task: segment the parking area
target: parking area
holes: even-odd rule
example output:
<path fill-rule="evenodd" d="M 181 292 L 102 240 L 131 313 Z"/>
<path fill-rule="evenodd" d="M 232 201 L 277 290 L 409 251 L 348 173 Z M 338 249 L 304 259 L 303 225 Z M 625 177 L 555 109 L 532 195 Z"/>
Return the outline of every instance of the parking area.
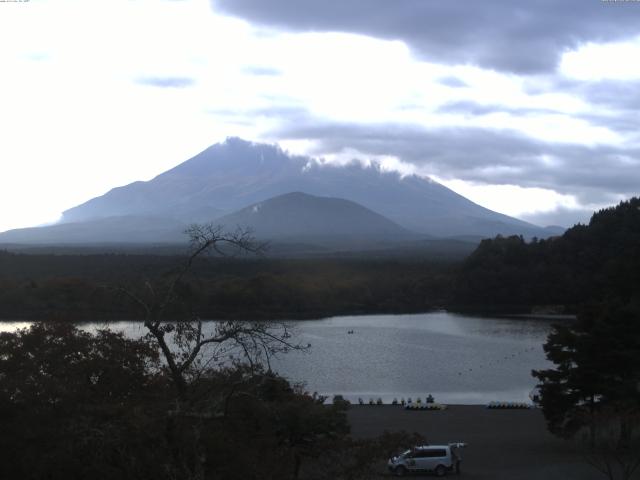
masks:
<path fill-rule="evenodd" d="M 482 406 L 452 406 L 442 411 L 410 411 L 398 406 L 385 405 L 381 406 L 351 406 L 349 416 L 353 436 L 358 437 L 372 437 L 387 431 L 403 430 L 423 434 L 431 444 L 445 444 L 451 442 L 466 442 L 469 446 L 464 450 L 461 477 L 480 480 L 491 479 L 595 480 L 605 478 L 586 463 L 579 445 L 556 438 L 547 432 L 542 412 L 536 409 L 526 410 L 502 410 L 488 409 Z"/>

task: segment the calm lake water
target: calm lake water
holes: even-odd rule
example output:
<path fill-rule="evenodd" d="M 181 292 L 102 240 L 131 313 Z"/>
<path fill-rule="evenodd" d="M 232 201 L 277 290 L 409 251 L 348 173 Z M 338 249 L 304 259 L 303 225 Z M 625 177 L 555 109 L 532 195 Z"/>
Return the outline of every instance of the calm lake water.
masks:
<path fill-rule="evenodd" d="M 548 366 L 542 347 L 553 322 L 546 320 L 482 318 L 443 313 L 346 317 L 335 317 L 311 323 L 298 324 L 298 333 L 302 341 L 312 343 L 311 353 L 305 354 L 297 352 L 276 362 L 276 369 L 291 379 L 306 379 L 308 390 L 329 394 L 340 393 L 354 402 L 360 397 L 367 401 L 372 397 L 390 401 L 395 397 L 424 397 L 430 393 L 440 402 L 469 404 L 486 403 L 493 400 L 508 401 L 526 401 L 536 382 L 530 374 L 531 370 Z"/>
<path fill-rule="evenodd" d="M 438 402 L 453 404 L 483 404 L 492 401 L 528 401 L 528 395 L 536 383 L 530 370 L 549 367 L 541 347 L 556 319 L 543 319 L 476 317 L 439 312 L 425 314 L 344 316 L 311 321 L 289 322 L 293 327 L 294 340 L 312 346 L 308 352 L 292 352 L 272 361 L 273 368 L 293 382 L 306 382 L 306 389 L 328 395 L 341 394 L 352 401 L 382 398 L 387 403 L 394 398 L 421 397 L 432 394 Z M 119 322 L 110 324 L 111 329 L 125 331 L 128 335 L 138 336 L 144 333 L 143 324 L 136 322 Z M 0 332 L 29 325 L 23 322 L 0 322 Z M 104 324 L 86 324 L 85 328 L 104 327 Z"/>

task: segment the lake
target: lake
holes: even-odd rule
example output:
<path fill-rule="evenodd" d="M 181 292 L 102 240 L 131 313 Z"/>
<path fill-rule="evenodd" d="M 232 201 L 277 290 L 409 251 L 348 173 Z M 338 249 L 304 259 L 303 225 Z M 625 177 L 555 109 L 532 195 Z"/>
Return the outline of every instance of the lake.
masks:
<path fill-rule="evenodd" d="M 311 352 L 307 354 L 296 352 L 274 363 L 276 369 L 292 380 L 306 379 L 308 390 L 328 394 L 338 393 L 353 401 L 382 398 L 386 402 L 402 397 L 423 398 L 430 393 L 440 402 L 454 404 L 480 404 L 492 401 L 528 401 L 528 395 L 536 383 L 530 370 L 549 367 L 542 346 L 552 325 L 552 320 L 530 319 L 483 318 L 438 312 L 412 315 L 376 315 L 330 318 L 316 322 L 298 323 L 297 332 L 301 340 L 312 344 Z"/>
<path fill-rule="evenodd" d="M 545 358 L 542 346 L 554 322 L 563 321 L 557 318 L 502 318 L 461 315 L 444 312 L 434 312 L 425 314 L 341 316 L 311 321 L 287 322 L 293 329 L 294 339 L 303 344 L 311 343 L 310 351 L 289 353 L 272 361 L 272 368 L 293 382 L 306 382 L 306 390 L 328 395 L 341 394 L 352 401 L 382 398 L 387 403 L 394 398 L 421 397 L 432 394 L 438 402 L 453 404 L 483 404 L 493 401 L 529 401 L 528 395 L 537 382 L 531 375 L 531 369 L 546 368 L 550 365 Z M 117 322 L 109 325 L 115 330 L 121 330 L 132 336 L 143 334 L 145 329 L 140 322 Z M 29 326 L 24 322 L 0 322 L 0 331 Z M 104 324 L 86 324 L 84 328 L 104 327 Z"/>

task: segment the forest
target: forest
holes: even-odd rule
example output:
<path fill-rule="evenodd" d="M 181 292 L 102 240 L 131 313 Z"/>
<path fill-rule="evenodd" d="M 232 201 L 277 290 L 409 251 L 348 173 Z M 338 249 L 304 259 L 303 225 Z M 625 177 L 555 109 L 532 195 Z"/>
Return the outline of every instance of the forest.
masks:
<path fill-rule="evenodd" d="M 619 299 L 626 303 L 640 303 L 640 265 L 640 198 L 633 198 L 616 206 L 595 212 L 588 225 L 579 224 L 569 229 L 561 236 L 527 242 L 521 237 L 515 236 L 483 240 L 475 251 L 462 263 L 455 278 L 451 306 L 459 310 L 500 311 L 529 311 L 536 307 L 554 307 L 564 312 L 576 313 L 583 304 L 590 302 L 600 302 L 612 298 Z"/>
<path fill-rule="evenodd" d="M 241 258 L 212 258 L 198 260 L 182 287 L 193 305 L 204 318 L 256 318 L 265 319 L 286 318 L 301 319 L 343 314 L 414 312 L 426 311 L 446 305 L 450 294 L 455 264 L 448 260 L 396 258 L 297 259 Z M 169 274 L 183 263 L 185 257 L 160 255 L 101 254 L 84 255 L 21 254 L 0 252 L 0 319 L 64 319 L 78 321 L 140 318 L 136 306 L 120 293 L 120 289 Z"/>
<path fill-rule="evenodd" d="M 411 255 L 379 256 L 372 255 L 310 258 L 274 258 L 266 256 L 214 257 L 199 258 L 182 287 L 192 305 L 204 318 L 305 319 L 344 314 L 384 313 L 411 313 L 443 308 L 455 311 L 506 313 L 528 313 L 535 312 L 574 313 L 587 301 L 600 301 L 612 296 L 638 302 L 637 286 L 640 282 L 640 199 L 634 198 L 613 207 L 596 212 L 588 225 L 579 224 L 567 230 L 562 236 L 528 241 L 520 236 L 487 238 L 466 258 Z M 79 321 L 139 318 L 140 312 L 129 299 L 121 295 L 121 289 L 169 274 L 182 264 L 184 257 L 177 255 L 111 253 L 71 254 L 37 253 L 31 254 L 0 251 L 0 319 L 62 319 Z"/>

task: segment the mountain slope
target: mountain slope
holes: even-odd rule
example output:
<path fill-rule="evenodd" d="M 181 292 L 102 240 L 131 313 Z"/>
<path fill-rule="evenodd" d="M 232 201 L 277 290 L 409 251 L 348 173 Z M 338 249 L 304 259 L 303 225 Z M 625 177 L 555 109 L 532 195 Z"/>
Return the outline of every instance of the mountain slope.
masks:
<path fill-rule="evenodd" d="M 359 247 L 368 248 L 382 244 L 412 241 L 425 238 L 424 236 L 412 233 L 384 217 L 354 202 L 336 198 L 317 197 L 299 192 L 294 192 L 265 200 L 220 218 L 216 221 L 231 231 L 238 227 L 251 229 L 258 240 L 276 240 L 280 242 L 301 242 L 308 248 L 314 246 L 325 246 L 338 247 L 350 250 Z M 6 244 L 52 244 L 63 245 L 123 243 L 183 243 L 186 239 L 184 232 L 186 225 L 166 217 L 116 216 L 64 223 L 42 227 L 18 229 L 0 233 L 0 242 Z"/>
<path fill-rule="evenodd" d="M 296 191 L 318 196 L 341 198 L 355 202 L 384 216 L 409 230 L 439 236 L 467 235 L 486 236 L 518 234 L 546 237 L 548 232 L 534 225 L 489 210 L 470 201 L 438 183 L 415 175 L 402 177 L 394 172 L 383 171 L 375 164 L 368 167 L 355 163 L 345 167 L 322 164 L 306 157 L 288 155 L 276 146 L 252 143 L 231 137 L 224 142 L 210 147 L 194 157 L 147 182 L 137 182 L 111 190 L 106 194 L 64 212 L 62 222 L 75 222 L 104 217 L 134 215 L 171 217 L 184 223 L 210 221 L 265 199 Z"/>
<path fill-rule="evenodd" d="M 308 240 L 314 242 L 320 239 L 346 239 L 372 241 L 388 241 L 413 239 L 417 236 L 384 217 L 354 202 L 337 198 L 318 197 L 299 192 L 292 192 L 257 203 L 221 218 L 216 221 L 230 230 L 238 226 L 251 228 L 257 238 L 287 240 Z"/>
<path fill-rule="evenodd" d="M 83 221 L 64 223 L 40 227 L 16 229 L 0 233 L 0 244 L 25 244 L 38 245 L 55 244 L 60 245 L 126 243 L 183 243 L 186 237 L 183 232 L 186 228 L 185 224 L 165 217 L 135 216 L 131 215 L 100 218 Z"/>

